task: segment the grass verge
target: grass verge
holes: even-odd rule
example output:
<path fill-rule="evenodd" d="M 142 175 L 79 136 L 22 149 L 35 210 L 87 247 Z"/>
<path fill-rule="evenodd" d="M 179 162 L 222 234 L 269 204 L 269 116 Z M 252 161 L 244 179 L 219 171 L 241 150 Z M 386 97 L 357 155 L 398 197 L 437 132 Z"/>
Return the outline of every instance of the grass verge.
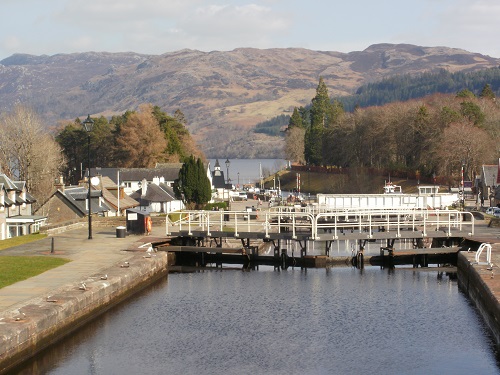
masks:
<path fill-rule="evenodd" d="M 61 258 L 38 256 L 31 256 L 27 257 L 23 256 L 0 256 L 0 288 L 4 287 L 29 278 L 35 276 L 53 268 L 57 267 L 69 262 L 70 260 Z"/>
<path fill-rule="evenodd" d="M 7 239 L 0 241 L 0 250 L 3 250 L 12 247 L 20 245 L 31 242 L 45 238 L 48 235 L 44 234 L 36 233 L 37 234 L 32 234 L 28 235 L 15 237 L 8 239 Z"/>

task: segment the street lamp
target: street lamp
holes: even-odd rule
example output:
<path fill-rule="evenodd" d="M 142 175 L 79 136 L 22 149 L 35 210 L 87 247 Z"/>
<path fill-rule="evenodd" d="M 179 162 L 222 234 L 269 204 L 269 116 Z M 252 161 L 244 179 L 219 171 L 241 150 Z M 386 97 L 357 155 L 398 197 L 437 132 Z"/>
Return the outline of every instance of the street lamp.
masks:
<path fill-rule="evenodd" d="M 496 176 L 497 175 L 493 174 L 492 184 L 491 188 L 490 199 L 490 206 L 491 208 L 494 204 L 495 200 L 495 195 L 496 187 L 495 189 Z"/>
<path fill-rule="evenodd" d="M 90 165 L 90 135 L 93 129 L 94 121 L 90 117 L 90 115 L 88 115 L 87 119 L 83 121 L 83 125 L 88 135 L 88 172 L 89 170 L 88 177 L 88 229 L 89 233 L 88 235 L 88 239 L 92 239 L 92 221 L 91 216 L 92 212 L 91 205 L 91 180 L 90 176 L 91 172 Z"/>
<path fill-rule="evenodd" d="M 227 183 L 231 182 L 230 181 L 229 176 L 229 170 L 230 162 L 228 158 L 227 158 L 225 162 L 226 167 L 227 171 Z"/>

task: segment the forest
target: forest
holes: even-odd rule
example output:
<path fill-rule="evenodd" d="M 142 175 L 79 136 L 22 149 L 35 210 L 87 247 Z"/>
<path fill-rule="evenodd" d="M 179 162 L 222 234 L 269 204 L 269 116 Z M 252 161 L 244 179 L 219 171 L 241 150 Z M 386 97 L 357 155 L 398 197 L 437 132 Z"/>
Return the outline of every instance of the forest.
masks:
<path fill-rule="evenodd" d="M 127 111 L 121 115 L 111 117 L 109 121 L 103 116 L 94 119 L 94 127 L 91 133 L 86 133 L 79 119 L 64 125 L 57 131 L 55 139 L 61 148 L 65 159 L 63 174 L 67 183 L 76 184 L 87 167 L 87 141 L 90 136 L 90 143 L 91 167 L 122 167 L 145 168 L 154 167 L 156 163 L 169 162 L 180 162 L 191 156 L 204 157 L 196 145 L 186 127 L 186 120 L 182 112 L 178 110 L 171 116 L 164 112 L 157 106 L 144 104 L 136 111 Z"/>
<path fill-rule="evenodd" d="M 321 78 L 316 93 L 309 108 L 295 108 L 285 134 L 285 151 L 286 157 L 299 163 L 313 166 L 360 167 L 387 169 L 411 172 L 415 175 L 428 176 L 440 176 L 450 182 L 458 180 L 463 165 L 466 179 L 470 179 L 479 173 L 482 164 L 496 164 L 500 153 L 500 109 L 494 93 L 489 84 L 485 84 L 477 96 L 469 90 L 463 89 L 454 94 L 434 94 L 406 101 L 396 101 L 382 106 L 356 107 L 353 112 L 347 112 L 340 101 L 330 99 L 324 82 Z"/>
<path fill-rule="evenodd" d="M 331 98 L 342 104 L 343 108 L 346 112 L 352 112 L 357 108 L 363 108 L 371 106 L 379 106 L 398 101 L 406 101 L 421 98 L 435 93 L 454 94 L 466 89 L 478 95 L 486 84 L 488 85 L 497 97 L 500 93 L 500 67 L 469 72 L 457 72 L 453 73 L 443 69 L 433 72 L 428 72 L 417 75 L 394 75 L 376 82 L 369 83 L 358 88 L 353 95 Z M 288 125 L 289 116 L 283 114 L 256 125 L 254 132 L 277 136 L 283 136 L 282 129 Z M 310 109 L 310 105 L 304 109 Z"/>

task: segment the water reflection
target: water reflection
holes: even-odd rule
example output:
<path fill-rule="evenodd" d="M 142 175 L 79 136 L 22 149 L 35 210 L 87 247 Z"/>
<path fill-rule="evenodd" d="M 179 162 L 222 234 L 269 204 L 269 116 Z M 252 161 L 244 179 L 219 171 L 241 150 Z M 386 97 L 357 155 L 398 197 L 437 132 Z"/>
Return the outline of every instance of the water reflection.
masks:
<path fill-rule="evenodd" d="M 321 269 L 275 271 L 272 267 L 261 267 L 258 272 L 219 271 L 169 275 L 168 282 L 164 280 L 132 300 L 110 311 L 54 348 L 42 354 L 25 369 L 21 374 L 158 374 L 162 373 L 217 374 L 425 374 L 429 373 L 480 374 L 495 374 L 500 373 L 492 342 L 476 312 L 458 290 L 455 280 L 437 272 L 398 268 L 388 271 L 377 267 Z"/>

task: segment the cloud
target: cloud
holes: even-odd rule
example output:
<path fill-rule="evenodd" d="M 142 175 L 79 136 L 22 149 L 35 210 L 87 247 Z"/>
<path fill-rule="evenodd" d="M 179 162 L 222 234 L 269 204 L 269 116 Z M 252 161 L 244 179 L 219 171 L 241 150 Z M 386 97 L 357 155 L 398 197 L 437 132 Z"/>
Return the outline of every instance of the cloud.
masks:
<path fill-rule="evenodd" d="M 63 9 L 52 16 L 57 23 L 63 23 L 73 31 L 68 36 L 67 45 L 79 46 L 83 51 L 91 40 L 95 50 L 120 51 L 133 51 L 147 53 L 159 53 L 186 48 L 205 50 L 219 49 L 224 50 L 245 46 L 265 48 L 274 46 L 272 40 L 276 36 L 287 32 L 290 25 L 285 13 L 279 13 L 269 6 L 264 6 L 254 3 L 221 5 L 209 4 L 202 0 L 140 0 L 76 0 L 67 3 Z M 79 40 L 84 40 L 87 42 L 79 44 Z"/>
<path fill-rule="evenodd" d="M 12 35 L 8 36 L 7 36 L 2 39 L 1 44 L 2 48 L 10 51 L 14 51 L 14 52 L 21 46 L 21 42 L 18 37 Z"/>
<path fill-rule="evenodd" d="M 270 35 L 275 37 L 279 34 L 286 33 L 290 26 L 290 22 L 279 14 L 275 13 L 271 8 L 253 4 L 241 5 L 243 6 L 225 5 L 226 6 L 214 5 L 198 8 L 192 14 L 182 19 L 177 25 L 179 29 L 188 37 L 195 39 L 200 46 L 207 42 L 214 46 L 218 46 L 218 49 L 242 47 L 246 46 L 261 47 L 273 47 Z"/>
<path fill-rule="evenodd" d="M 495 0 L 470 0 L 468 1 L 460 0 L 449 3 L 447 7 L 443 8 L 436 18 L 435 27 L 427 33 L 425 39 L 429 45 L 442 45 L 459 48 L 474 52 L 488 53 L 495 57 L 500 57 L 500 48 L 495 40 L 496 36 L 500 34 L 500 24 L 497 19 L 500 19 L 500 4 Z"/>

